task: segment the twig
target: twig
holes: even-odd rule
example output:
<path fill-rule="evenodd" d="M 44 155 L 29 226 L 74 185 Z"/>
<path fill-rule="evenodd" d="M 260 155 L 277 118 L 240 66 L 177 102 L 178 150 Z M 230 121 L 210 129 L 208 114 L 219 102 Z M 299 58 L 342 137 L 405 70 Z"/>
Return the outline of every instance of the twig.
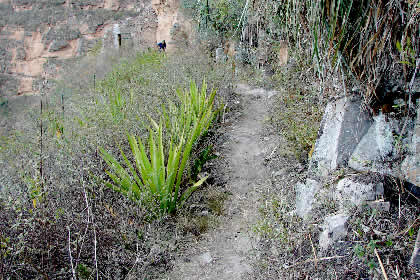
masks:
<path fill-rule="evenodd" d="M 225 104 L 223 109 L 222 122 L 223 123 L 225 123 L 225 113 L 227 105 Z"/>
<path fill-rule="evenodd" d="M 400 221 L 401 217 L 401 195 L 399 194 L 398 202 L 399 208 L 399 213 L 398 211 L 399 215 L 398 217 Z"/>
<path fill-rule="evenodd" d="M 235 35 L 236 35 L 237 32 L 239 28 L 243 18 L 248 6 L 249 0 L 247 0 L 246 4 L 245 5 L 241 16 L 237 27 L 232 37 Z"/>
<path fill-rule="evenodd" d="M 378 253 L 376 248 L 375 247 L 374 251 L 377 258 L 379 262 L 382 272 L 383 276 L 384 276 L 385 280 L 388 280 L 388 276 L 387 275 L 381 259 Z"/>
<path fill-rule="evenodd" d="M 410 226 L 403 230 L 391 236 L 391 239 L 394 239 L 398 237 L 403 234 L 407 233 L 410 229 L 418 224 L 420 218 L 417 218 Z"/>
<path fill-rule="evenodd" d="M 97 257 L 97 244 L 96 227 L 94 222 L 94 218 L 93 213 L 89 205 L 86 189 L 84 188 L 83 187 L 83 191 L 86 205 L 88 213 L 88 225 L 90 221 L 91 222 L 93 227 L 94 237 L 94 256 L 96 275 L 96 279 L 99 279 L 99 275 Z M 83 184 L 84 186 L 84 181 Z"/>
<path fill-rule="evenodd" d="M 304 261 L 300 262 L 297 263 L 289 266 L 284 266 L 285 269 L 291 268 L 302 264 L 309 263 L 315 261 L 322 261 L 335 259 L 344 258 L 348 256 L 333 256 L 331 257 L 327 257 L 319 258 L 315 260 L 316 259 L 308 259 Z"/>
<path fill-rule="evenodd" d="M 137 242 L 136 247 L 136 249 L 137 253 L 135 262 L 134 263 L 124 279 L 127 279 L 138 262 L 139 262 L 140 259 L 139 255 L 140 256 L 139 248 L 138 248 L 139 246 Z"/>
<path fill-rule="evenodd" d="M 76 280 L 76 274 L 74 269 L 73 260 L 71 252 L 71 235 L 70 228 L 71 227 L 67 226 L 68 232 L 68 248 L 70 260 L 72 275 L 73 273 L 73 279 Z"/>
<path fill-rule="evenodd" d="M 315 268 L 317 267 L 318 259 L 316 253 L 316 251 L 311 238 L 311 234 L 309 233 L 308 232 L 309 239 L 311 243 L 312 250 L 314 255 Z"/>
<path fill-rule="evenodd" d="M 96 226 L 93 219 L 93 212 L 92 214 L 92 221 L 94 233 L 94 257 L 95 263 L 96 275 L 96 279 L 98 280 L 99 278 L 99 274 L 97 258 L 97 241 L 96 230 Z"/>
<path fill-rule="evenodd" d="M 84 242 L 85 238 L 86 237 L 90 222 L 90 215 L 89 206 L 85 189 L 83 189 L 85 199 L 86 207 L 83 211 L 86 209 L 87 209 L 87 215 L 88 215 L 85 229 L 84 233 L 81 239 L 81 244 L 77 258 L 77 260 L 80 260 L 80 256 L 84 246 Z M 76 263 L 76 268 L 77 266 L 77 261 Z"/>

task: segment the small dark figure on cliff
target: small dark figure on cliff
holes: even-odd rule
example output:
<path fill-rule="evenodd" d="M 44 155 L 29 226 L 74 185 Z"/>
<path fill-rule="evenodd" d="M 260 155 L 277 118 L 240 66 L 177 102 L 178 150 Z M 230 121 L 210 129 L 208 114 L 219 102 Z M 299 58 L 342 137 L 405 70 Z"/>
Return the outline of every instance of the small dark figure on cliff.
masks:
<path fill-rule="evenodd" d="M 166 49 L 166 43 L 164 39 L 163 41 L 157 44 L 159 48 L 159 51 L 165 51 Z"/>

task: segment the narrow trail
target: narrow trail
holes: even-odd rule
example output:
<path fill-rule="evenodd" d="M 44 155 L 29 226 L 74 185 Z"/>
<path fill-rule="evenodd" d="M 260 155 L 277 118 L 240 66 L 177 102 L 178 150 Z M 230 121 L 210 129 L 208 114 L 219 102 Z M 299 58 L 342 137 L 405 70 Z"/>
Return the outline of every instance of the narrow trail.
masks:
<path fill-rule="evenodd" d="M 253 247 L 252 226 L 256 221 L 258 213 L 258 194 L 266 184 L 270 184 L 270 171 L 264 164 L 265 158 L 269 157 L 276 145 L 276 135 L 267 135 L 264 130 L 264 122 L 267 118 L 270 99 L 276 92 L 259 89 L 252 89 L 248 86 L 243 84 L 237 84 L 236 92 L 242 96 L 243 110 L 240 115 L 227 129 L 226 134 L 228 141 L 223 144 L 221 153 L 226 159 L 229 164 L 225 174 L 221 175 L 227 177 L 227 188 L 232 194 L 225 204 L 225 215 L 221 219 L 220 225 L 206 234 L 184 254 L 184 256 L 177 260 L 168 279 L 178 280 L 230 279 L 228 280 L 245 279 L 252 271 L 250 257 L 253 253 Z"/>

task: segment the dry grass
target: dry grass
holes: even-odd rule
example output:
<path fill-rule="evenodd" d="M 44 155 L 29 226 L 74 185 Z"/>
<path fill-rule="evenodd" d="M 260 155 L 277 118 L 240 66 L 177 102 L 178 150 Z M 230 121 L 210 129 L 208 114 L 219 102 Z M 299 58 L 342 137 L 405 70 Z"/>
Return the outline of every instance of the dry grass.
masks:
<path fill-rule="evenodd" d="M 157 114 L 163 102 L 171 98 L 178 87 L 188 86 L 190 80 L 201 81 L 205 77 L 209 87 L 217 88 L 219 104 L 228 96 L 231 81 L 224 68 L 214 64 L 197 50 L 191 49 L 187 52 L 165 57 L 158 54 L 132 54 L 127 57 L 101 56 L 87 58 L 65 75 L 66 80 L 57 81 L 56 91 L 43 97 L 43 115 L 36 106 L 27 120 L 30 128 L 24 131 L 15 130 L 0 139 L 0 209 L 2 216 L 0 227 L 0 278 L 11 279 L 42 277 L 46 279 L 71 278 L 74 274 L 79 279 L 105 278 L 110 279 L 123 279 L 134 275 L 154 277 L 169 269 L 173 251 L 177 249 L 176 240 L 184 236 L 178 232 L 178 219 L 189 212 L 175 216 L 164 216 L 155 220 L 156 215 L 141 205 L 130 201 L 106 188 L 95 177 L 104 177 L 104 164 L 96 148 L 100 145 L 118 154 L 119 147 L 127 151 L 126 132 L 142 135 L 148 129 L 143 126 L 149 115 Z M 194 231 L 202 233 L 210 226 L 206 218 L 195 217 Z M 194 152 L 204 148 L 197 146 Z M 94 87 L 94 73 L 96 78 Z"/>

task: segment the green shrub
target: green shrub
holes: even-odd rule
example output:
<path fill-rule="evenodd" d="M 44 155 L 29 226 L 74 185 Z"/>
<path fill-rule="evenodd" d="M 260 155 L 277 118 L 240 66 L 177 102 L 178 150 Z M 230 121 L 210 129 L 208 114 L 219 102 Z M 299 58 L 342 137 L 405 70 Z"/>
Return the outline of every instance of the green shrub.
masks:
<path fill-rule="evenodd" d="M 181 207 L 188 198 L 204 181 L 206 177 L 201 179 L 188 188 L 180 195 L 180 187 L 183 175 L 194 144 L 200 135 L 206 132 L 216 113 L 213 109 L 214 98 L 217 91 L 213 91 L 208 98 L 206 94 L 206 85 L 204 81 L 200 92 L 193 81 L 191 82 L 190 91 L 178 91 L 180 106 L 172 116 L 165 115 L 165 121 L 170 141 L 169 148 L 163 144 L 163 125 L 161 120 L 158 125 L 154 120 L 150 119 L 154 130 L 149 129 L 148 150 L 148 155 L 145 146 L 139 136 L 138 141 L 135 136 L 129 134 L 128 138 L 135 163 L 135 168 L 130 162 L 122 149 L 121 154 L 125 163 L 126 169 L 110 154 L 100 147 L 101 157 L 105 160 L 111 170 L 106 172 L 114 183 L 106 182 L 106 185 L 135 201 L 142 201 L 146 195 L 146 201 L 153 197 L 159 201 L 160 209 L 165 213 L 170 213 Z"/>

